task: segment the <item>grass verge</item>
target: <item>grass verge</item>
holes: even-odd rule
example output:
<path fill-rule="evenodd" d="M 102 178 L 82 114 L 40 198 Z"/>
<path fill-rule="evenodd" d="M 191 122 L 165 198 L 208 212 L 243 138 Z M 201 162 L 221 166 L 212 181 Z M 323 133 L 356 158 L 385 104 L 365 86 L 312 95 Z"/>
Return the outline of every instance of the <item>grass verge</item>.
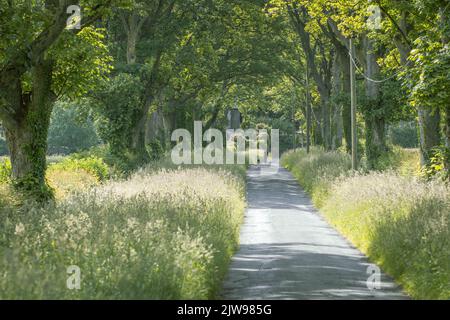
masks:
<path fill-rule="evenodd" d="M 238 244 L 239 227 L 242 221 L 244 209 L 244 169 L 235 169 L 233 173 L 220 167 L 207 169 L 203 168 L 180 168 L 176 170 L 158 170 L 154 168 L 139 171 L 126 180 L 106 183 L 82 192 L 68 196 L 62 200 L 44 207 L 26 204 L 19 209 L 7 206 L 0 207 L 0 299 L 205 299 L 215 297 L 227 270 L 229 261 Z M 69 278 L 67 268 L 72 265 L 79 267 L 81 272 L 81 289 L 69 290 L 66 284 Z"/>
<path fill-rule="evenodd" d="M 360 173 L 350 173 L 349 168 L 350 161 L 348 155 L 314 150 L 309 156 L 303 151 L 286 153 L 282 159 L 283 165 L 292 171 L 301 184 L 312 197 L 313 201 L 321 210 L 329 222 L 333 225 L 371 259 L 396 279 L 414 299 L 450 299 L 450 189 L 442 183 L 436 181 L 426 182 L 411 176 L 406 176 L 396 171 Z"/>

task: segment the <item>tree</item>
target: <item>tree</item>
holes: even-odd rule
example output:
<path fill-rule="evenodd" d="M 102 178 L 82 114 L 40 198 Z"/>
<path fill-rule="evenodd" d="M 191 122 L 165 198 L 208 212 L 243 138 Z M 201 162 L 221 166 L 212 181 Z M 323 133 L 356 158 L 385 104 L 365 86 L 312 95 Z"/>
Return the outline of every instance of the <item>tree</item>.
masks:
<path fill-rule="evenodd" d="M 0 44 L 0 118 L 5 129 L 12 167 L 12 176 L 16 187 L 22 190 L 34 192 L 38 199 L 47 199 L 53 196 L 45 181 L 47 136 L 52 106 L 59 95 L 66 91 L 66 86 L 59 81 L 63 79 L 79 80 L 79 85 L 83 86 L 91 82 L 93 74 L 89 72 L 85 78 L 83 74 L 77 74 L 72 78 L 71 71 L 76 70 L 73 65 L 82 64 L 91 64 L 91 68 L 101 73 L 108 68 L 95 65 L 95 61 L 101 64 L 105 61 L 101 58 L 93 61 L 84 55 L 85 51 L 79 51 L 78 45 L 84 49 L 88 46 L 97 53 L 96 46 L 100 40 L 94 30 L 84 32 L 84 28 L 77 32 L 66 31 L 67 7 L 74 4 L 84 5 L 85 16 L 81 24 L 85 27 L 100 18 L 112 1 L 86 1 L 50 0 L 39 2 L 0 0 L 1 10 L 0 19 L 2 37 Z M 69 62 L 59 59 L 68 55 L 76 59 Z M 81 56 L 75 57 L 78 52 Z"/>

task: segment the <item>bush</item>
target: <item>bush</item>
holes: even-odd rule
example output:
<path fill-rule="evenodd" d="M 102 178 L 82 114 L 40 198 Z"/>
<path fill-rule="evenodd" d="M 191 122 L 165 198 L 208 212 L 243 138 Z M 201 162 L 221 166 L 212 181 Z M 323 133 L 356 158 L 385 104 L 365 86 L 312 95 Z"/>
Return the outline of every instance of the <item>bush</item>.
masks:
<path fill-rule="evenodd" d="M 101 159 L 93 157 L 82 159 L 63 158 L 59 157 L 56 159 L 52 158 L 46 173 L 46 178 L 50 186 L 55 191 L 56 199 L 62 199 L 74 192 L 85 190 L 97 185 L 108 177 L 108 168 Z M 11 163 L 8 157 L 2 160 L 0 158 L 0 185 L 5 185 L 3 195 L 6 195 L 4 200 L 5 204 L 9 198 L 13 203 L 18 205 L 22 202 L 26 201 L 27 195 L 20 195 L 15 192 L 10 193 L 9 190 L 11 179 Z"/>
<path fill-rule="evenodd" d="M 425 182 L 410 176 L 402 176 L 396 172 L 379 173 L 373 172 L 366 174 L 349 172 L 348 156 L 314 150 L 309 156 L 304 152 L 288 153 L 282 157 L 282 163 L 288 168 L 311 195 L 314 203 L 319 207 L 327 219 L 373 261 L 380 265 L 399 282 L 412 297 L 422 299 L 450 299 L 450 189 L 442 183 L 435 181 Z M 411 162 L 410 158 L 417 160 L 417 152 L 405 156 L 407 164 Z M 402 173 L 403 164 L 396 169 Z"/>
<path fill-rule="evenodd" d="M 159 160 L 164 154 L 164 150 L 163 146 L 159 140 L 155 139 L 151 141 L 150 141 L 147 146 L 147 151 L 149 155 L 151 160 L 156 161 L 154 160 Z"/>
<path fill-rule="evenodd" d="M 93 175 L 100 181 L 106 180 L 109 176 L 109 169 L 106 163 L 100 158 L 94 156 L 90 156 L 86 158 L 79 156 L 81 155 L 74 154 L 69 157 L 49 166 L 48 171 L 51 172 L 55 170 L 59 170 L 63 171 L 66 170 L 71 171 L 78 170 L 82 170 Z"/>
<path fill-rule="evenodd" d="M 450 181 L 450 148 L 443 146 L 440 147 L 437 147 L 432 150 L 431 154 L 430 163 L 425 167 L 421 169 L 421 175 L 429 179 L 439 179 L 443 181 Z"/>
<path fill-rule="evenodd" d="M 9 159 L 10 158 L 5 158 L 1 159 L 0 157 L 0 184 L 9 182 L 11 178 L 11 174 L 12 170 L 11 163 Z"/>
<path fill-rule="evenodd" d="M 228 263 L 238 243 L 239 227 L 243 217 L 244 205 L 243 180 L 223 170 L 210 170 L 195 168 L 176 171 L 140 171 L 126 181 L 110 183 L 71 197 L 64 201 L 42 208 L 32 206 L 22 209 L 24 213 L 11 215 L 9 219 L 0 219 L 0 299 L 202 299 L 214 297 L 228 268 Z M 66 286 L 67 276 L 67 266 L 77 265 L 81 272 L 81 290 L 68 290 Z"/>

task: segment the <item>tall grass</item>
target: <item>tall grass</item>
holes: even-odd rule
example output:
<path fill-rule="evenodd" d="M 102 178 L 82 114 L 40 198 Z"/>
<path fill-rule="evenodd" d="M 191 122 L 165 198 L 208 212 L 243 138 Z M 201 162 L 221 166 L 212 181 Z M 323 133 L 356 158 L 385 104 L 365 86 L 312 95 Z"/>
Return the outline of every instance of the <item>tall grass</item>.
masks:
<path fill-rule="evenodd" d="M 311 195 L 314 200 L 316 205 L 321 206 L 328 196 L 329 190 L 331 186 L 331 182 L 336 178 L 346 174 L 351 168 L 351 158 L 346 154 L 338 152 L 324 152 L 319 149 L 312 148 L 309 155 L 305 150 L 300 150 L 295 152 L 291 151 L 283 154 L 281 161 L 282 165 L 292 172 L 299 181 L 305 190 Z"/>
<path fill-rule="evenodd" d="M 221 169 L 186 168 L 177 170 L 141 170 L 127 180 L 107 183 L 43 208 L 33 206 L 23 207 L 19 213 L 6 207 L 0 208 L 0 299 L 18 298 L 37 299 L 85 298 L 90 299 L 110 298 L 115 299 L 202 299 L 214 297 L 227 269 L 229 260 L 238 243 L 238 232 L 244 209 L 244 185 L 242 177 Z M 81 290 L 69 290 L 66 285 L 68 276 L 67 267 L 71 265 L 77 265 L 81 271 Z"/>
<path fill-rule="evenodd" d="M 450 188 L 438 181 L 426 182 L 411 176 L 406 176 L 396 171 L 360 173 L 350 173 L 346 155 L 329 154 L 316 149 L 310 156 L 303 152 L 289 153 L 282 158 L 282 163 L 291 169 L 300 182 L 312 196 L 313 200 L 327 219 L 344 235 L 399 282 L 412 297 L 419 299 L 450 299 Z"/>

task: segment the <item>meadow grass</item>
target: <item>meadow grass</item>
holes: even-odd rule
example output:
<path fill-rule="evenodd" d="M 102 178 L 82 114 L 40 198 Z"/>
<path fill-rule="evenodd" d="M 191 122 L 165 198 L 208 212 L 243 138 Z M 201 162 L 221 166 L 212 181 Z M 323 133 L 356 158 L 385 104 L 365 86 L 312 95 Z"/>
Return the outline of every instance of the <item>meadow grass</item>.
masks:
<path fill-rule="evenodd" d="M 389 170 L 385 172 L 360 172 L 354 173 L 349 170 L 349 157 L 344 154 L 328 153 L 314 149 L 309 156 L 304 151 L 286 153 L 281 160 L 283 164 L 290 169 L 312 198 L 314 203 L 320 208 L 326 219 L 372 260 L 379 265 L 402 285 L 408 294 L 417 299 L 450 299 L 450 188 L 440 181 L 423 181 L 416 177 L 406 174 L 402 164 L 399 171 Z M 415 153 L 411 150 L 406 159 L 397 163 L 415 163 Z"/>
<path fill-rule="evenodd" d="M 229 261 L 238 244 L 239 228 L 243 218 L 244 206 L 244 169 L 236 169 L 233 173 L 223 167 L 201 168 L 158 169 L 152 167 L 140 170 L 125 180 L 108 182 L 75 194 L 67 195 L 64 199 L 42 207 L 26 203 L 20 208 L 5 206 L 0 207 L 0 299 L 107 299 L 203 299 L 215 297 L 228 267 Z M 77 265 L 81 271 L 81 290 L 69 290 L 65 284 L 68 278 L 67 269 L 70 265 Z"/>

